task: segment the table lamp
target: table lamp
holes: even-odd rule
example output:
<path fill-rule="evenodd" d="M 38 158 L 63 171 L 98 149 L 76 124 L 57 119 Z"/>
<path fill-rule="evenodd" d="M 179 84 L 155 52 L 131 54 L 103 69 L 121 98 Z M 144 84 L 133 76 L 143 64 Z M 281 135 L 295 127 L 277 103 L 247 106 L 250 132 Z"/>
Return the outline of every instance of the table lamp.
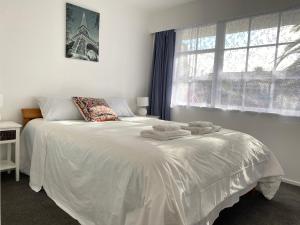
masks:
<path fill-rule="evenodd" d="M 149 105 L 149 98 L 147 97 L 138 97 L 137 100 L 137 106 L 139 107 L 138 111 L 138 115 L 142 116 L 146 116 L 147 114 L 147 108 Z"/>

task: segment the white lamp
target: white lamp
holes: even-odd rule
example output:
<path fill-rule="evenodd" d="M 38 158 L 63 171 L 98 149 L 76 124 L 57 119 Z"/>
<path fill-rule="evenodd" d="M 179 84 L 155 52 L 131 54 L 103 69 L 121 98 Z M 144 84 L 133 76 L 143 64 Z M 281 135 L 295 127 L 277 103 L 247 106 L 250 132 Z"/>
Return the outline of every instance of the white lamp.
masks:
<path fill-rule="evenodd" d="M 138 97 L 137 100 L 137 106 L 139 107 L 138 111 L 138 115 L 142 116 L 146 116 L 147 114 L 147 108 L 149 105 L 149 98 L 147 97 Z"/>
<path fill-rule="evenodd" d="M 3 96 L 4 95 L 0 94 L 0 108 L 3 106 L 4 102 Z M 0 122 L 1 120 L 1 111 L 0 113 Z"/>

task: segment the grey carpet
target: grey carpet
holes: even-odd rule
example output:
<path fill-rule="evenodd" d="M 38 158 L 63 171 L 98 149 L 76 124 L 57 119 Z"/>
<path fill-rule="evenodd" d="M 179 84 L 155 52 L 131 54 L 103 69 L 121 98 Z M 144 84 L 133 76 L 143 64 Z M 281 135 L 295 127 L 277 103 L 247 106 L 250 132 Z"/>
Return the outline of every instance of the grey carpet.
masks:
<path fill-rule="evenodd" d="M 28 177 L 24 175 L 21 176 L 21 182 L 15 183 L 13 174 L 9 175 L 3 173 L 1 177 L 2 184 L 1 193 L 2 225 L 78 225 L 78 222 L 73 219 L 58 207 L 57 207 L 53 201 L 48 198 L 45 192 L 34 193 L 28 186 Z M 280 190 L 275 198 L 271 201 L 266 200 L 262 195 L 258 193 L 245 195 L 241 198 L 240 202 L 232 207 L 222 211 L 219 218 L 215 221 L 214 225 L 300 225 L 300 188 L 286 184 L 282 184 Z"/>

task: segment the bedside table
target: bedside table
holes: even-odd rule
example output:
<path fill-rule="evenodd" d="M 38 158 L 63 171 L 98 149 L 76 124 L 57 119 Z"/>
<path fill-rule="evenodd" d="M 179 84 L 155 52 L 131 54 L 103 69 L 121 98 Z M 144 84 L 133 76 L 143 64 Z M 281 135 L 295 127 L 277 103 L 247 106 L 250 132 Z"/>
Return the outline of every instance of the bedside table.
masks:
<path fill-rule="evenodd" d="M 15 169 L 16 177 L 16 181 L 19 181 L 19 172 L 20 152 L 20 128 L 23 126 L 19 124 L 14 122 L 8 121 L 0 121 L 0 145 L 5 144 L 9 145 L 8 146 L 7 153 L 7 160 L 1 160 L 0 163 L 0 171 L 7 171 Z M 11 147 L 13 143 L 15 146 L 15 162 L 12 162 L 11 157 Z"/>

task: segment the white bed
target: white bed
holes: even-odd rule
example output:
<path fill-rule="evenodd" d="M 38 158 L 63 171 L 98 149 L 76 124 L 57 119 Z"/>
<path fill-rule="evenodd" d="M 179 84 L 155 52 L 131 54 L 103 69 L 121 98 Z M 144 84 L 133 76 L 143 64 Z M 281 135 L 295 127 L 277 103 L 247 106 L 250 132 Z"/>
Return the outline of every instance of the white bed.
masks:
<path fill-rule="evenodd" d="M 82 224 L 89 225 L 211 225 L 218 216 L 221 210 L 232 205 L 238 201 L 239 197 L 256 187 L 270 200 L 278 190 L 283 172 L 281 167 L 271 151 L 259 141 L 249 135 L 235 131 L 224 129 L 217 133 L 201 136 L 191 136 L 168 141 L 157 141 L 140 137 L 140 131 L 162 121 L 154 119 L 134 117 L 116 121 L 97 123 L 74 121 L 48 122 L 42 119 L 36 119 L 29 122 L 24 129 L 21 136 L 21 170 L 30 175 L 30 186 L 35 191 L 40 191 L 43 186 L 47 194 L 59 206 Z"/>

